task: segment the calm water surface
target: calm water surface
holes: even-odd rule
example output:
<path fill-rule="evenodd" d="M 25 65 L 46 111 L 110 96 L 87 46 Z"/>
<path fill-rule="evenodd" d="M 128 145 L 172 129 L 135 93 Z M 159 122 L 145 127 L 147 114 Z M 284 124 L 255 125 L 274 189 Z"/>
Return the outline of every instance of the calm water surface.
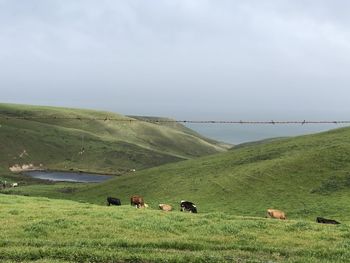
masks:
<path fill-rule="evenodd" d="M 330 124 L 324 124 L 292 125 L 273 125 L 269 124 L 265 125 L 254 125 L 226 124 L 186 124 L 186 126 L 194 130 L 207 137 L 221 141 L 233 144 L 238 144 L 248 142 L 261 140 L 271 138 L 296 136 L 309 134 L 316 133 L 338 128 L 344 127 L 350 125 Z"/>
<path fill-rule="evenodd" d="M 77 173 L 69 172 L 44 171 L 43 171 L 27 171 L 29 172 L 24 172 L 23 174 L 31 177 L 34 178 L 53 181 L 57 181 L 78 182 L 84 182 L 91 183 L 102 182 L 113 178 L 113 176 L 107 175 L 92 174 L 88 173 L 81 172 Z"/>

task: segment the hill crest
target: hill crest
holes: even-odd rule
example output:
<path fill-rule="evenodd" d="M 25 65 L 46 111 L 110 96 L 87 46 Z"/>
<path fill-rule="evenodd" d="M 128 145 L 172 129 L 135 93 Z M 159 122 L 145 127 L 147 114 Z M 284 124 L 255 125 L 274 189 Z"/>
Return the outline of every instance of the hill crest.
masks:
<path fill-rule="evenodd" d="M 92 172 L 99 172 L 118 173 L 132 169 L 141 169 L 167 163 L 220 152 L 228 149 L 216 143 L 199 135 L 180 125 L 173 127 L 162 126 L 140 120 L 129 122 L 130 118 L 119 114 L 103 111 L 40 106 L 9 104 L 0 104 L 0 117 L 2 124 L 0 131 L 0 154 L 6 157 L 0 161 L 4 167 L 18 162 L 43 163 L 46 168 L 62 170 L 72 169 L 77 170 L 88 170 Z M 29 154 L 23 158 L 18 157 L 24 149 Z M 122 121 L 113 121 L 107 119 L 117 119 Z"/>

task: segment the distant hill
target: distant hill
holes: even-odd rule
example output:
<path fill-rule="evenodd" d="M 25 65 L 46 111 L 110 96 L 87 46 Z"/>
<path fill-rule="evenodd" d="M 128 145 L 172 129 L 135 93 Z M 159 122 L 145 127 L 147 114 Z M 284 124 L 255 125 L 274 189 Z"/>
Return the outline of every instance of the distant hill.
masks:
<path fill-rule="evenodd" d="M 237 149 L 246 147 L 251 146 L 256 146 L 262 144 L 268 143 L 279 140 L 284 139 L 289 137 L 273 137 L 275 138 L 270 138 L 254 141 L 242 143 L 235 145 L 230 148 L 230 150 L 237 150 Z"/>
<path fill-rule="evenodd" d="M 8 104 L 0 104 L 0 173 L 7 171 L 9 166 L 16 164 L 23 164 L 32 163 L 37 166 L 41 164 L 43 168 L 62 170 L 79 170 L 117 174 L 134 169 L 138 170 L 163 164 L 226 151 L 227 147 L 215 141 L 207 139 L 179 124 L 169 126 L 150 123 L 114 113 L 101 111 L 52 107 Z M 109 119 L 117 119 L 122 121 L 114 121 Z"/>
<path fill-rule="evenodd" d="M 107 195 L 115 195 L 127 201 L 131 194 L 140 194 L 145 196 L 147 202 L 154 206 L 160 203 L 168 203 L 178 206 L 179 201 L 185 199 L 191 200 L 197 204 L 200 212 L 223 211 L 239 215 L 263 216 L 267 208 L 277 208 L 287 211 L 288 217 L 295 218 L 302 217 L 313 218 L 317 216 L 334 217 L 346 219 L 350 212 L 350 136 L 350 127 L 317 134 L 283 139 L 265 143 L 249 145 L 228 152 L 166 165 L 141 171 L 129 176 L 117 178 L 101 184 L 81 188 L 70 198 L 102 204 Z"/>
<path fill-rule="evenodd" d="M 219 146 L 220 148 L 229 149 L 234 146 L 231 144 L 217 141 L 203 136 L 197 132 L 177 122 L 173 119 L 161 117 L 141 116 L 132 116 L 130 115 L 129 117 L 143 121 L 151 122 L 155 124 L 163 126 L 172 128 L 183 132 L 190 135 L 200 138 L 209 143 L 215 145 Z"/>

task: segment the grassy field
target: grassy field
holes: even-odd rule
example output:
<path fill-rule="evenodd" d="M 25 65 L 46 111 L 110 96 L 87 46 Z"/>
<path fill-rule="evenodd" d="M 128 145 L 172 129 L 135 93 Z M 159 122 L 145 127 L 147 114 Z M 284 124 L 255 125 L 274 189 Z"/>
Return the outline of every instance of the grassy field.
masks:
<path fill-rule="evenodd" d="M 114 207 L 100 206 L 63 200 L 56 200 L 39 197 L 26 197 L 0 194 L 0 262 L 171 262 L 346 262 L 350 257 L 349 246 L 350 228 L 347 224 L 337 225 L 322 225 L 301 220 L 292 220 L 280 221 L 271 219 L 235 216 L 224 213 L 188 214 L 177 212 L 168 213 L 150 209 L 136 209 L 130 206 Z"/>
<path fill-rule="evenodd" d="M 123 120 L 128 120 L 132 118 L 113 113 L 88 110 L 49 107 L 7 104 L 0 104 L 0 175 L 7 175 L 8 167 L 15 164 L 21 164 L 32 163 L 36 165 L 42 164 L 44 168 L 58 170 L 79 170 L 115 174 L 121 174 L 133 169 L 137 170 L 177 161 L 215 153 L 227 150 L 228 146 L 203 137 L 179 124 L 173 125 L 167 125 L 155 124 L 143 121 L 121 122 L 112 121 L 88 120 L 83 118 L 93 119 L 97 118 L 104 119 L 105 117 Z M 28 119 L 7 119 L 10 117 L 19 117 Z M 66 118 L 79 118 L 84 120 Z"/>

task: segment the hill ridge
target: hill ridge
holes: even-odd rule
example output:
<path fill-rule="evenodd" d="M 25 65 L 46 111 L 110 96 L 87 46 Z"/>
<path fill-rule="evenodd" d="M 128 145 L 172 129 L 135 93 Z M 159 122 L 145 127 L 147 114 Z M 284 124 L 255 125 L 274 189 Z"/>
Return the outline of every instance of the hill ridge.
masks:
<path fill-rule="evenodd" d="M 51 118 L 41 119 L 6 119 L 6 116 L 16 116 L 79 117 L 91 117 L 102 116 L 117 117 L 123 119 L 129 119 L 129 117 L 110 112 L 56 107 L 9 104 L 0 104 L 0 115 L 3 119 L 0 131 L 0 155 L 5 156 L 0 162 L 4 174 L 9 163 L 25 161 L 16 158 L 16 153 L 25 149 L 34 153 L 33 159 L 40 163 L 44 163 L 46 168 L 58 170 L 72 169 L 77 170 L 89 170 L 96 172 L 120 173 L 134 168 L 141 169 L 162 164 L 214 153 L 227 150 L 224 148 L 189 134 L 183 133 L 175 128 L 158 126 L 150 123 L 140 122 L 128 124 L 109 121 L 79 120 Z M 83 147 L 85 153 L 79 157 L 77 155 Z M 46 150 L 48 156 L 43 155 Z"/>

